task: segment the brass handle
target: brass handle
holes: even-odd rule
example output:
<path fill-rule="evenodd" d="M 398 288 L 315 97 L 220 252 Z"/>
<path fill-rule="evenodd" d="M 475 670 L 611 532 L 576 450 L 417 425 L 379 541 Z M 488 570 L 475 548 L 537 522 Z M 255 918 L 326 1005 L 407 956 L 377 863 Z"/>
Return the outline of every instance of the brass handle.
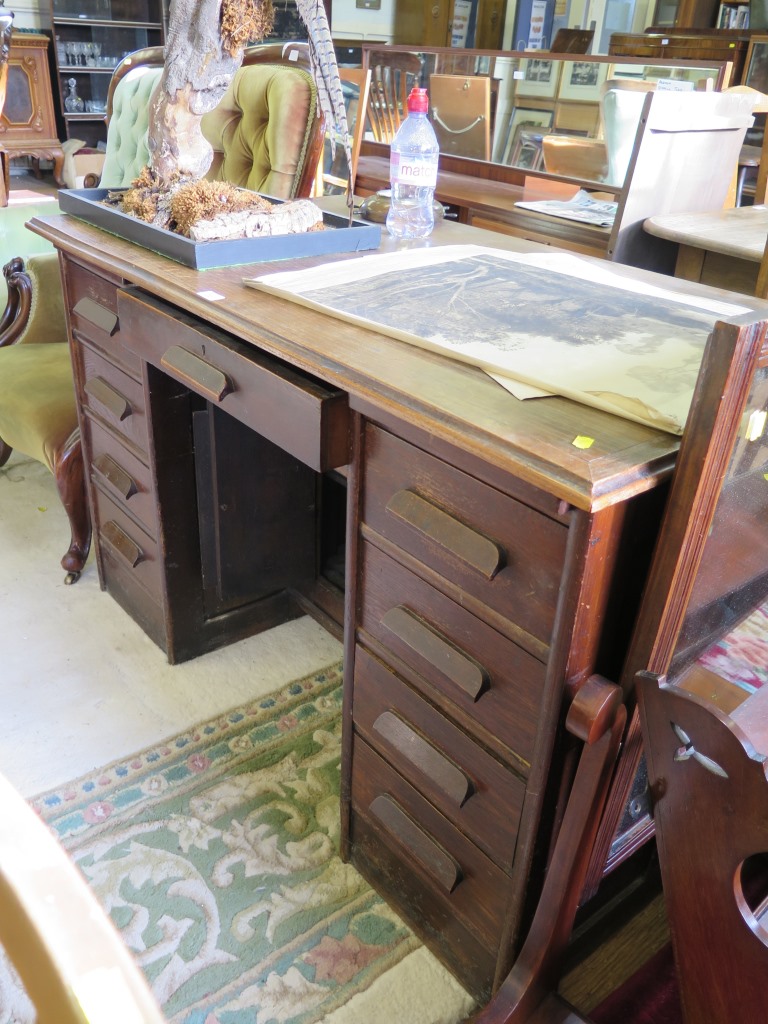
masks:
<path fill-rule="evenodd" d="M 111 414 L 120 421 L 125 419 L 132 414 L 132 409 L 128 400 L 100 377 L 95 377 L 85 381 L 84 390 L 89 396 L 103 406 Z"/>
<path fill-rule="evenodd" d="M 491 683 L 486 669 L 456 647 L 402 605 L 387 610 L 380 621 L 404 643 L 427 661 L 441 673 L 465 691 L 472 700 L 476 701 Z"/>
<path fill-rule="evenodd" d="M 138 486 L 128 472 L 126 471 L 107 454 L 103 454 L 94 459 L 93 466 L 97 473 L 126 501 L 138 492 Z"/>
<path fill-rule="evenodd" d="M 233 390 L 232 382 L 221 370 L 180 346 L 171 346 L 160 359 L 161 367 L 167 370 L 183 383 L 210 400 L 216 402 L 221 402 L 225 396 Z"/>
<path fill-rule="evenodd" d="M 451 893 L 463 877 L 460 865 L 410 818 L 389 795 L 379 795 L 371 802 L 369 810 L 392 834 L 436 881 L 447 893 Z"/>
<path fill-rule="evenodd" d="M 461 807 L 473 791 L 473 784 L 466 774 L 423 737 L 390 710 L 379 714 L 373 725 L 374 730 L 396 750 L 401 756 L 441 789 L 455 805 Z"/>
<path fill-rule="evenodd" d="M 112 337 L 119 325 L 118 315 L 108 308 L 101 305 L 91 298 L 85 297 L 77 302 L 73 308 L 73 312 Z"/>
<path fill-rule="evenodd" d="M 387 505 L 387 511 L 403 520 L 428 539 L 439 545 L 480 573 L 490 581 L 505 564 L 504 552 L 495 542 L 462 523 L 449 514 L 414 492 L 407 490 L 401 490 L 394 494 Z"/>
<path fill-rule="evenodd" d="M 102 539 L 106 541 L 116 554 L 132 568 L 136 567 L 142 559 L 144 554 L 142 550 L 115 522 L 110 520 L 103 525 L 100 532 Z"/>

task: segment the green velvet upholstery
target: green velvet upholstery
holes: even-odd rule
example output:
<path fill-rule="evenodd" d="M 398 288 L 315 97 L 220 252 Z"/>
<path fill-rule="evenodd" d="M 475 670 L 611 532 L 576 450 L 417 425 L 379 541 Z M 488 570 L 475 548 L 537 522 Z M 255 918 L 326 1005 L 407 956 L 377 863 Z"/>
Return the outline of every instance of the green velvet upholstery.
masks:
<path fill-rule="evenodd" d="M 219 105 L 202 118 L 202 132 L 214 149 L 214 158 L 208 177 L 214 180 L 223 180 L 280 198 L 292 198 L 298 194 L 313 133 L 317 98 L 316 87 L 311 75 L 303 68 L 287 65 L 255 64 L 241 67 L 235 75 Z M 115 90 L 108 131 L 107 150 L 101 180 L 101 187 L 119 187 L 130 183 L 148 162 L 147 135 L 150 97 L 161 75 L 162 68 L 137 66 L 124 76 Z"/>
<path fill-rule="evenodd" d="M 32 255 L 25 264 L 16 258 L 7 265 L 8 309 L 17 311 L 17 318 L 3 317 L 5 328 L 0 335 L 0 467 L 14 449 L 46 465 L 53 474 L 59 495 L 70 522 L 71 541 L 61 563 L 67 573 L 66 582 L 75 582 L 89 554 L 91 529 L 87 506 L 75 394 L 61 287 L 58 258 L 55 253 Z"/>
<path fill-rule="evenodd" d="M 58 454 L 78 425 L 71 362 L 68 346 L 56 343 L 16 344 L 0 351 L 0 435 L 7 445 L 44 464 L 53 472 Z"/>
<path fill-rule="evenodd" d="M 31 305 L 26 324 L 14 344 L 0 347 L 0 438 L 9 446 L 43 463 L 54 472 L 56 455 L 78 425 L 74 387 L 60 279 L 58 256 L 54 252 L 31 256 L 24 265 L 30 281 Z"/>

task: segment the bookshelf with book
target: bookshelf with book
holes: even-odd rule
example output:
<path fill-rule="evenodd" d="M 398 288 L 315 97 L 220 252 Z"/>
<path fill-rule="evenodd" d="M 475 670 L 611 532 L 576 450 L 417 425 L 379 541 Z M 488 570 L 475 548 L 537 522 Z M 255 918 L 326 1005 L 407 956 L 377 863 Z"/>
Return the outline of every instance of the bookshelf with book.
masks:
<path fill-rule="evenodd" d="M 715 27 L 719 29 L 744 29 L 749 28 L 750 20 L 750 7 L 748 3 L 722 2 L 719 6 Z"/>

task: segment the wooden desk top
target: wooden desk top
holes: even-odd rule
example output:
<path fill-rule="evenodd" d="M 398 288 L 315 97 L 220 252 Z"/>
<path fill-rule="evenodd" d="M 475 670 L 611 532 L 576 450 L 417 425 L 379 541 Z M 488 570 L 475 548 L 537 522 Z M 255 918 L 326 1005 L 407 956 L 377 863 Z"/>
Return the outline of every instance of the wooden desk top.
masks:
<path fill-rule="evenodd" d="M 755 206 L 739 207 L 711 212 L 654 216 L 644 221 L 644 229 L 650 233 L 677 243 L 759 263 L 762 259 L 768 234 L 768 206 Z"/>
<path fill-rule="evenodd" d="M 672 471 L 679 444 L 677 437 L 559 397 L 518 401 L 478 369 L 339 320 L 279 297 L 245 287 L 242 278 L 275 269 L 290 270 L 311 264 L 306 260 L 196 271 L 66 215 L 33 218 L 28 226 L 66 253 L 138 287 L 349 393 L 351 408 L 415 426 L 464 452 L 471 467 L 478 458 L 483 466 L 510 472 L 576 507 L 594 511 L 651 488 Z M 424 245 L 476 243 L 520 251 L 536 251 L 543 248 L 520 239 L 444 222 Z M 632 278 L 643 277 L 672 290 L 712 292 L 698 286 L 616 265 L 612 270 Z M 595 439 L 588 450 L 574 447 L 574 439 L 581 434 Z M 381 251 L 394 248 L 396 243 L 384 234 Z M 767 318 L 768 304 L 754 303 Z M 744 303 L 744 296 L 728 296 Z"/>

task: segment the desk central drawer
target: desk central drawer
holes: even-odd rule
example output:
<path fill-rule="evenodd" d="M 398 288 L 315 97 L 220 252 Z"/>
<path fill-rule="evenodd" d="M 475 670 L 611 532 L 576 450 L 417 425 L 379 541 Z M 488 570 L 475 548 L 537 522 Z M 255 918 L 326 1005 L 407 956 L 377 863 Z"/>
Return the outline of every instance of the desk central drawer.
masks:
<path fill-rule="evenodd" d="M 118 308 L 123 340 L 144 359 L 277 445 L 316 471 L 321 472 L 348 464 L 350 451 L 348 398 L 346 393 L 328 387 L 321 381 L 261 352 L 176 308 L 132 288 L 118 292 Z"/>

